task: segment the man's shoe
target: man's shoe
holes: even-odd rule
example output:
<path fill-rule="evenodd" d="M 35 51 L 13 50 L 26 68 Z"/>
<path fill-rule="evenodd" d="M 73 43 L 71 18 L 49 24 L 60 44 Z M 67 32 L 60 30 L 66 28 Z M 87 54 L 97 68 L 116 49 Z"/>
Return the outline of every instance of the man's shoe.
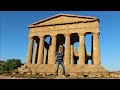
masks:
<path fill-rule="evenodd" d="M 58 75 L 55 75 L 55 77 L 58 77 Z"/>
<path fill-rule="evenodd" d="M 67 76 L 63 75 L 61 76 L 65 77 Z"/>

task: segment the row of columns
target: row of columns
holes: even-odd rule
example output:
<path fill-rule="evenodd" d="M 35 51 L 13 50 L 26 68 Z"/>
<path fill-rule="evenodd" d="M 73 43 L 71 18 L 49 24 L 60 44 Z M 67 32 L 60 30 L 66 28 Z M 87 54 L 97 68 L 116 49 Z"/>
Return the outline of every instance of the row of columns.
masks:
<path fill-rule="evenodd" d="M 72 59 L 73 61 L 73 45 L 70 45 L 70 34 L 65 34 L 65 55 L 64 62 L 66 65 L 73 64 Z M 100 65 L 100 56 L 99 41 L 99 33 L 93 33 L 93 59 L 92 57 L 93 61 L 93 64 L 96 65 Z M 39 44 L 36 45 L 34 60 L 35 63 L 36 61 L 37 58 L 37 64 L 42 64 L 43 55 L 44 51 L 43 52 L 44 48 L 44 36 L 40 36 L 39 38 L 40 38 Z M 79 56 L 80 64 L 83 65 L 85 64 L 85 46 L 84 48 L 85 41 L 84 39 L 85 33 L 80 33 L 78 34 L 79 36 Z M 56 54 L 56 35 L 52 35 L 52 43 L 49 50 L 50 50 L 49 53 L 48 65 L 49 64 L 55 64 Z M 28 51 L 26 64 L 30 64 L 32 63 L 32 59 L 33 45 L 34 39 L 30 37 L 29 38 L 29 42 Z M 38 60 L 37 57 L 37 51 L 38 53 Z M 39 51 L 38 49 L 39 47 Z M 43 59 L 45 60 L 45 58 Z M 43 62 L 45 63 L 45 61 Z"/>

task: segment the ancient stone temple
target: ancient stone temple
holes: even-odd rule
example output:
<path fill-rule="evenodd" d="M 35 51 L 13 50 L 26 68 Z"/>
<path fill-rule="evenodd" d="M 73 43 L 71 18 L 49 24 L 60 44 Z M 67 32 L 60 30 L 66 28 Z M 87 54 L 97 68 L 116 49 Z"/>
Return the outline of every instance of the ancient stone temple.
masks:
<path fill-rule="evenodd" d="M 57 49 L 58 51 L 58 46 L 59 44 L 63 44 L 64 46 L 64 51 L 65 55 L 64 60 L 66 74 L 75 75 L 82 75 L 86 73 L 88 74 L 91 73 L 97 73 L 97 75 L 100 75 L 106 73 L 106 70 L 101 66 L 100 55 L 99 36 L 100 36 L 99 25 L 100 20 L 98 18 L 94 17 L 86 16 L 82 16 L 67 14 L 58 14 L 56 15 L 37 22 L 33 23 L 28 26 L 29 30 L 29 34 L 28 36 L 29 42 L 27 56 L 26 60 L 26 64 L 22 66 L 19 68 L 19 72 L 22 73 L 26 72 L 27 73 L 31 72 L 31 74 L 55 74 L 56 62 L 55 64 L 56 58 L 55 59 L 56 53 Z M 92 44 L 91 48 L 91 52 L 89 55 L 86 51 L 85 38 L 86 34 L 91 34 L 92 36 L 91 44 Z M 76 42 L 79 42 L 78 52 L 75 51 L 74 43 Z M 92 63 L 90 66 L 88 63 L 88 62 L 90 59 Z M 61 73 L 62 72 L 62 68 L 59 68 L 59 73 Z M 76 63 L 76 61 L 79 61 L 79 63 Z M 49 39 L 49 43 L 48 40 L 45 39 Z M 105 73 L 100 73 L 103 72 Z"/>

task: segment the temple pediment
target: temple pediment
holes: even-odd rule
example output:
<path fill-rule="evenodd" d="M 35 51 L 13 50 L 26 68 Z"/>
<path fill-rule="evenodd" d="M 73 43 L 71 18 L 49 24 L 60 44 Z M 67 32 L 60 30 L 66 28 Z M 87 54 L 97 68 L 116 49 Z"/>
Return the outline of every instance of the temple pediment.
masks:
<path fill-rule="evenodd" d="M 86 16 L 82 16 L 67 14 L 57 14 L 57 15 L 47 18 L 37 22 L 33 23 L 28 26 L 29 27 L 43 26 L 55 25 L 64 24 L 71 23 L 82 22 L 80 23 L 84 22 L 82 23 L 86 22 L 95 21 L 99 21 L 99 19 L 95 17 Z"/>

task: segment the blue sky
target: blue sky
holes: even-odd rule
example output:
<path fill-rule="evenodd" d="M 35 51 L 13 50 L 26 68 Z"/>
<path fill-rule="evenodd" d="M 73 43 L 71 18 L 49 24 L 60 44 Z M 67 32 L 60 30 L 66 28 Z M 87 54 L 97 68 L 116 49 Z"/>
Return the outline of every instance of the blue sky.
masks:
<path fill-rule="evenodd" d="M 49 17 L 60 13 L 71 14 L 87 16 L 93 16 L 99 18 L 100 20 L 99 26 L 100 30 L 100 35 L 99 39 L 100 45 L 101 61 L 101 65 L 106 69 L 110 71 L 116 70 L 120 70 L 120 34 L 120 11 L 0 11 L 0 60 L 5 60 L 13 58 L 17 58 L 22 60 L 23 63 L 27 62 L 26 61 L 27 52 L 28 46 L 28 42 L 29 42 L 27 37 L 29 32 L 29 29 L 26 27 L 30 24 L 35 22 Z M 88 52 L 90 52 L 91 46 L 91 35 L 87 35 L 85 36 L 85 40 L 87 51 Z M 77 46 L 77 44 L 74 45 Z"/>

